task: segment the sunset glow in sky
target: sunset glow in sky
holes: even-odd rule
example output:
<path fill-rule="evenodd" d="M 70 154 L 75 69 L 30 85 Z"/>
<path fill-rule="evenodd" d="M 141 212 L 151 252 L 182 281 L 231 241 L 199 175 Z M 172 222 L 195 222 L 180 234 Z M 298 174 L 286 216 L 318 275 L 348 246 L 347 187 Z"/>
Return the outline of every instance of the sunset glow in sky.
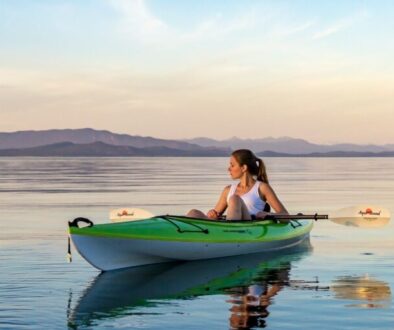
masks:
<path fill-rule="evenodd" d="M 220 139 L 231 137 L 254 138 L 289 136 L 303 138 L 315 143 L 332 143 L 343 142 L 384 144 L 394 142 L 394 1 L 300 1 L 296 0 L 246 1 L 82 0 L 67 1 L 43 0 L 0 0 L 0 132 L 9 132 L 17 130 L 88 127 L 121 133 L 175 139 L 203 136 Z"/>

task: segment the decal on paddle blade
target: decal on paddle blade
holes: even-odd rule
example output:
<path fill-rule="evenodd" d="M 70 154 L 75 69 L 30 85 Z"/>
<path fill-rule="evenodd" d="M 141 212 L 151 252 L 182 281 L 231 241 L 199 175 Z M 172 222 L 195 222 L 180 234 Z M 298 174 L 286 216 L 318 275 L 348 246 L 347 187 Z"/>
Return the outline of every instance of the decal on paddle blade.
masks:
<path fill-rule="evenodd" d="M 122 212 L 117 214 L 119 216 L 133 216 L 134 214 L 134 212 L 128 213 L 127 210 L 123 210 Z"/>
<path fill-rule="evenodd" d="M 380 215 L 381 213 L 381 211 L 377 212 L 372 212 L 374 211 L 370 208 L 368 208 L 364 211 L 360 210 L 359 213 L 360 214 L 363 216 L 366 215 Z"/>

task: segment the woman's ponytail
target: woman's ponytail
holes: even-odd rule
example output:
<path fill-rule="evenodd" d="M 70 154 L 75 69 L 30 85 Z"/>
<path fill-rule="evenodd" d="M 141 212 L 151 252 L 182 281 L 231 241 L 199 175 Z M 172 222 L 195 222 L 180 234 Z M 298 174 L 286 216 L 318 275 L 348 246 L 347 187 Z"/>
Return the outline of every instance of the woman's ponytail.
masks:
<path fill-rule="evenodd" d="M 256 159 L 259 165 L 257 179 L 259 181 L 264 182 L 268 184 L 269 183 L 267 174 L 265 165 L 262 159 L 256 157 Z"/>

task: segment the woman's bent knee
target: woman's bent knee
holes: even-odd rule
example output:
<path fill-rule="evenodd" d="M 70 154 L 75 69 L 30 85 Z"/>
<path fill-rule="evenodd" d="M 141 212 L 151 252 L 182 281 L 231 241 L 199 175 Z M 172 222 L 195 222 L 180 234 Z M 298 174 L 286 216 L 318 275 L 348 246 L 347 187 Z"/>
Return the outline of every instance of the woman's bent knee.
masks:
<path fill-rule="evenodd" d="M 243 203 L 242 202 L 241 196 L 240 198 L 238 195 L 232 195 L 229 199 L 228 203 L 229 205 L 231 204 L 235 205 Z"/>
<path fill-rule="evenodd" d="M 188 212 L 187 212 L 186 216 L 191 217 L 199 217 L 204 216 L 204 213 L 201 211 L 196 209 L 192 209 Z"/>
<path fill-rule="evenodd" d="M 197 212 L 199 211 L 196 209 L 192 209 L 188 211 L 186 215 L 189 216 L 190 216 L 196 213 Z"/>

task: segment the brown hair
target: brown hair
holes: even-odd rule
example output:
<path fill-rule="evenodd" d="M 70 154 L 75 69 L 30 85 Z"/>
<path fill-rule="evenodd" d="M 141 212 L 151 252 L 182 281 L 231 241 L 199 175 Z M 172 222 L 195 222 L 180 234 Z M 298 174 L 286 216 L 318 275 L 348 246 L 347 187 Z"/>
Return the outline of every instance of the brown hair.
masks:
<path fill-rule="evenodd" d="M 255 156 L 253 152 L 247 149 L 240 149 L 233 152 L 232 151 L 232 155 L 237 161 L 241 166 L 246 165 L 250 174 L 256 176 L 257 176 L 257 180 L 267 183 L 269 183 L 265 165 L 262 159 Z"/>

